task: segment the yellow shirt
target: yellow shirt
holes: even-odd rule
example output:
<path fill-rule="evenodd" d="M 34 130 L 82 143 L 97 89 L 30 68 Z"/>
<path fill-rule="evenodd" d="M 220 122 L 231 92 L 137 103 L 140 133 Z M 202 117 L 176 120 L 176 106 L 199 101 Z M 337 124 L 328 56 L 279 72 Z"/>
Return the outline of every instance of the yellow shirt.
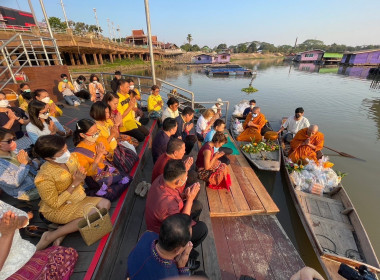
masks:
<path fill-rule="evenodd" d="M 137 96 L 141 98 L 141 95 L 138 89 L 136 88 L 134 88 L 133 91 L 135 91 L 137 95 Z"/>
<path fill-rule="evenodd" d="M 132 110 L 122 119 L 122 123 L 120 127 L 120 132 L 124 132 L 132 130 L 138 128 L 138 125 L 142 125 L 135 119 L 134 115 L 134 111 Z M 129 95 L 124 95 L 118 92 L 119 99 L 119 103 L 118 104 L 117 109 L 122 116 L 127 109 L 128 109 L 129 105 Z"/>
<path fill-rule="evenodd" d="M 55 114 L 52 115 L 51 113 L 50 116 L 57 117 L 62 116 L 63 112 L 62 111 L 58 106 L 54 104 L 55 106 L 55 110 L 56 110 Z M 54 103 L 53 100 L 50 100 L 48 104 L 52 104 Z"/>
<path fill-rule="evenodd" d="M 162 108 L 162 106 L 155 106 L 158 102 L 162 101 L 162 99 L 160 95 L 154 96 L 156 95 L 151 94 L 148 98 L 147 102 L 148 108 L 148 112 L 156 111 L 160 111 Z"/>
<path fill-rule="evenodd" d="M 65 83 L 62 81 L 60 81 L 58 85 L 58 90 L 61 92 L 63 92 L 64 89 L 63 86 Z M 69 89 L 72 91 L 74 91 L 74 87 L 71 82 L 67 82 L 68 88 Z"/>
<path fill-rule="evenodd" d="M 114 124 L 112 120 L 110 119 L 109 119 L 104 123 L 106 124 L 101 124 L 100 122 L 96 121 L 96 125 L 97 127 L 100 131 L 100 136 L 101 136 L 107 139 L 110 137 L 110 131 Z M 109 143 L 110 147 L 112 150 L 112 152 L 116 149 L 117 145 L 117 141 L 114 137 Z"/>
<path fill-rule="evenodd" d="M 68 168 L 69 172 L 58 166 L 49 162 L 45 162 L 41 167 L 35 178 L 35 183 L 41 198 L 40 207 L 39 212 L 49 212 L 53 210 L 57 210 L 65 205 L 69 200 L 72 204 L 77 200 L 82 200 L 86 195 L 82 186 L 76 188 L 71 195 L 66 189 L 73 183 L 73 175 L 79 166 L 78 160 L 75 154 L 72 154 L 69 160 L 66 164 Z"/>

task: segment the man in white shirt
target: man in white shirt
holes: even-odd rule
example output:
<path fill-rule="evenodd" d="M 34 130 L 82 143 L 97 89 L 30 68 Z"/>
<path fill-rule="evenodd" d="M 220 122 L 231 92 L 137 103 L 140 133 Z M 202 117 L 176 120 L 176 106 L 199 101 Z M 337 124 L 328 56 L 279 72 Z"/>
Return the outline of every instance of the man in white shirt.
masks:
<path fill-rule="evenodd" d="M 304 108 L 300 107 L 295 110 L 295 115 L 293 116 L 288 117 L 284 124 L 283 124 L 278 132 L 279 134 L 283 131 L 286 130 L 286 132 L 283 138 L 285 142 L 290 143 L 293 138 L 298 131 L 302 129 L 310 126 L 310 124 L 307 118 L 303 117 L 304 113 Z"/>
<path fill-rule="evenodd" d="M 221 116 L 221 112 L 222 106 L 225 104 L 223 103 L 221 98 L 218 98 L 216 101 L 215 106 L 214 104 L 211 108 L 215 113 L 219 113 Z"/>

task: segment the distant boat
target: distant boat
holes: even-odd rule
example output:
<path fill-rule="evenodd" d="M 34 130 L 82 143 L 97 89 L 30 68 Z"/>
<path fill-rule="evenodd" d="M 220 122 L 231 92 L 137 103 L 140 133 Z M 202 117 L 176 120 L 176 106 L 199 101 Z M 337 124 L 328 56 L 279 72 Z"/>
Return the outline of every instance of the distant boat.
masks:
<path fill-rule="evenodd" d="M 252 70 L 250 69 L 245 68 L 239 65 L 235 65 L 231 64 L 232 65 L 221 65 L 209 66 L 205 67 L 205 73 L 208 75 L 238 75 L 251 76 L 252 74 Z"/>

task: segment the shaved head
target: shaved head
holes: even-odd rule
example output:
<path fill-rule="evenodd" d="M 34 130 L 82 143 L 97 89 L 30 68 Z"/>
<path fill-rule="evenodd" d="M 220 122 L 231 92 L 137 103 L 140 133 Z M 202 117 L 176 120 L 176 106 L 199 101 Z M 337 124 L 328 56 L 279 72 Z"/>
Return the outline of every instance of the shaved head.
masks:
<path fill-rule="evenodd" d="M 252 110 L 252 112 L 256 114 L 260 113 L 260 107 L 254 107 Z"/>
<path fill-rule="evenodd" d="M 308 129 L 307 134 L 310 136 L 315 135 L 318 131 L 319 127 L 318 129 L 318 125 L 312 124 L 314 125 L 310 125 Z"/>

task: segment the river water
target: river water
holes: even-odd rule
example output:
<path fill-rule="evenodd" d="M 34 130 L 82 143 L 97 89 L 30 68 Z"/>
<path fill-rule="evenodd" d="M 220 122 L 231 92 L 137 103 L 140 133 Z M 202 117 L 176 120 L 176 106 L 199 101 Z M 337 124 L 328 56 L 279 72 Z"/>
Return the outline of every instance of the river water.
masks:
<path fill-rule="evenodd" d="M 298 65 L 291 65 L 284 63 L 280 60 L 255 60 L 250 61 L 236 61 L 241 65 L 258 71 L 252 85 L 260 91 L 248 95 L 240 90 L 250 85 L 251 77 L 208 77 L 197 68 L 191 68 L 176 66 L 167 68 L 163 67 L 157 69 L 156 76 L 184 88 L 194 92 L 196 101 L 211 101 L 220 98 L 231 101 L 232 107 L 243 99 L 255 99 L 265 115 L 269 121 L 278 123 L 282 117 L 293 115 L 296 107 L 304 107 L 305 115 L 312 124 L 318 124 L 321 132 L 325 133 L 325 145 L 339 151 L 344 152 L 365 160 L 361 161 L 339 156 L 328 150 L 324 150 L 325 155 L 329 156 L 331 161 L 336 164 L 333 169 L 348 173 L 342 182 L 358 212 L 370 238 L 377 255 L 380 256 L 380 229 L 378 217 L 380 213 L 380 186 L 378 177 L 380 170 L 380 89 L 371 89 L 371 80 L 366 79 L 368 72 L 367 68 L 350 68 L 346 69 L 337 67 L 321 68 L 312 64 Z M 292 202 L 288 192 L 287 186 L 282 184 L 281 174 L 255 171 L 280 208 L 280 212 L 277 216 L 285 230 L 300 253 L 307 265 L 317 266 L 317 262 Z M 137 74 L 150 75 L 146 72 Z"/>

